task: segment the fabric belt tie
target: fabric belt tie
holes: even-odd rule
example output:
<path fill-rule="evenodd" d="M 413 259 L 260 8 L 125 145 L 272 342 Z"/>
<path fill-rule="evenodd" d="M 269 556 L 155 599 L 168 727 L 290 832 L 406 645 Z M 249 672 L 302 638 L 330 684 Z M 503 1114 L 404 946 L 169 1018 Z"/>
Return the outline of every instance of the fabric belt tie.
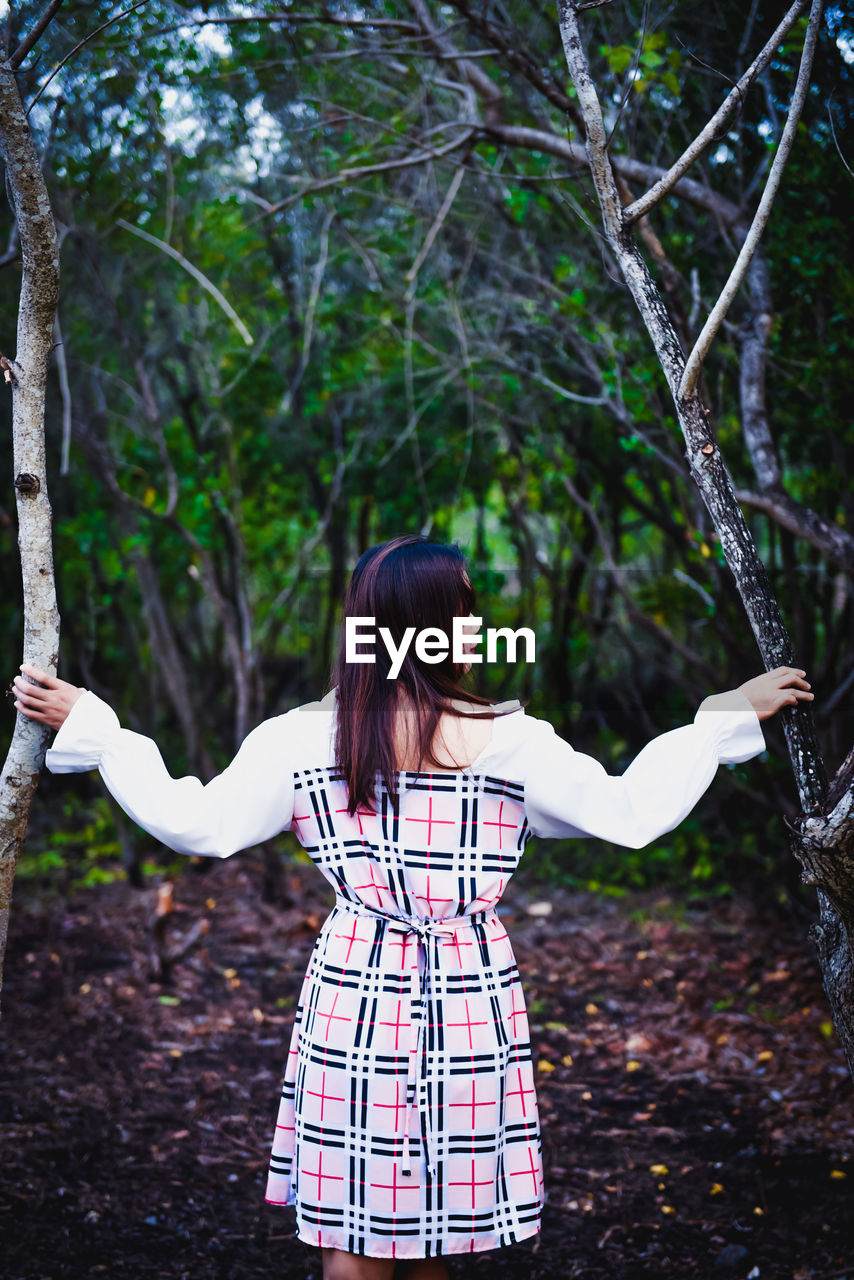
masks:
<path fill-rule="evenodd" d="M 382 920 L 389 931 L 407 938 L 412 935 L 421 946 L 423 953 L 423 965 L 419 954 L 415 968 L 410 969 L 410 1044 L 401 1174 L 411 1177 L 410 1140 L 410 1113 L 417 1094 L 417 1104 L 425 1146 L 428 1170 L 434 1178 L 437 1171 L 436 1146 L 430 1112 L 427 1049 L 425 1026 L 430 1001 L 434 991 L 433 976 L 438 938 L 452 937 L 462 928 L 485 923 L 496 915 L 492 908 L 481 912 L 444 918 L 416 917 L 390 913 L 342 898 L 336 898 L 336 909 L 353 914 Z M 483 972 L 479 945 L 475 942 L 476 963 Z M 416 1004 L 420 1014 L 415 1018 Z"/>

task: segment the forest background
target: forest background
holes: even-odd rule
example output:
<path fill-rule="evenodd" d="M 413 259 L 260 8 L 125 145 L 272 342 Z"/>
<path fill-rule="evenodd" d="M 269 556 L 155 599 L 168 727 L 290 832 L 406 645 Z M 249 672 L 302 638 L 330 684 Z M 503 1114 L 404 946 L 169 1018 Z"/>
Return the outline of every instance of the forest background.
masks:
<path fill-rule="evenodd" d="M 653 734 L 689 720 L 702 697 L 754 675 L 761 663 L 707 513 L 690 477 L 666 385 L 632 302 L 608 255 L 588 174 L 559 153 L 572 100 L 552 6 L 395 3 L 371 6 L 176 4 L 147 0 L 78 49 L 47 84 L 49 72 L 94 29 L 92 5 L 63 4 L 20 78 L 39 148 L 60 231 L 62 290 L 48 405 L 49 478 L 62 628 L 61 674 L 107 698 L 127 725 L 156 738 L 173 772 L 213 776 L 258 721 L 317 696 L 326 688 L 347 574 L 364 547 L 405 530 L 458 540 L 467 553 L 486 624 L 534 627 L 537 663 L 484 668 L 481 686 L 496 698 L 517 697 L 617 773 Z M 705 365 L 714 426 L 816 698 L 817 730 L 831 773 L 851 743 L 854 646 L 851 550 L 796 516 L 811 511 L 840 531 L 852 527 L 852 255 L 848 221 L 854 152 L 851 19 L 829 6 L 796 145 L 763 243 L 764 295 L 745 287 Z M 615 153 L 666 166 L 697 132 L 783 13 L 775 4 L 649 3 L 592 8 L 584 30 Z M 752 888 L 783 903 L 802 894 L 779 817 L 798 806 L 778 727 L 768 726 L 769 760 L 729 769 L 680 830 L 638 853 L 588 841 L 539 846 L 537 876 L 606 893 L 670 883 L 698 896 Z M 643 233 L 649 261 L 689 345 L 731 267 L 735 232 L 720 208 L 752 209 L 778 142 L 803 39 L 802 19 L 692 174 L 713 199 L 670 194 Z M 19 875 L 53 889 L 147 875 L 171 865 L 127 822 L 98 785 L 44 778 Z M 10 677 L 20 661 L 20 585 L 14 509 L 0 506 L 0 649 Z M 8 207 L 0 213 L 0 346 L 12 346 L 19 265 Z M 758 390 L 765 398 L 780 471 L 770 488 L 743 436 Z M 762 378 L 750 370 L 758 309 L 768 318 Z M 15 30 L 29 28 L 41 9 L 14 5 Z M 0 485 L 13 492 L 9 449 L 0 456 Z M 298 852 L 284 836 L 266 856 Z M 482 81 L 459 73 L 463 53 Z"/>

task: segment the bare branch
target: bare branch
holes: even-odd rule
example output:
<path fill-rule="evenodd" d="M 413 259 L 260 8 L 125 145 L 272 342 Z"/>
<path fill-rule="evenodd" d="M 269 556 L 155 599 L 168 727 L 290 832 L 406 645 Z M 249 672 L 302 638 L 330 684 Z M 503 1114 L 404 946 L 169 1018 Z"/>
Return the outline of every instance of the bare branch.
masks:
<path fill-rule="evenodd" d="M 405 277 L 409 285 L 407 293 L 407 299 L 414 291 L 416 279 L 420 269 L 426 259 L 437 236 L 452 207 L 466 172 L 465 166 L 460 165 L 456 170 L 440 207 L 418 253 Z"/>
<path fill-rule="evenodd" d="M 358 18 L 324 12 L 319 14 L 303 13 L 294 13 L 284 10 L 278 13 L 251 13 L 238 16 L 194 18 L 167 28 L 158 28 L 158 34 L 169 33 L 191 27 L 201 27 L 211 25 L 242 25 L 254 23 L 309 24 L 328 26 L 337 26 L 355 29 L 392 29 L 420 35 L 419 27 L 414 23 L 401 20 L 377 18 Z"/>
<path fill-rule="evenodd" d="M 137 0 L 134 4 L 114 16 L 97 28 L 74 46 L 69 52 L 56 66 L 33 99 L 26 111 L 27 116 L 44 93 L 48 86 L 59 72 L 78 51 L 104 30 L 132 12 L 146 4 L 149 0 Z"/>
<path fill-rule="evenodd" d="M 23 39 L 9 59 L 9 64 L 14 70 L 18 67 L 37 42 L 52 20 L 64 0 L 52 0 L 47 9 L 28 36 Z"/>
<path fill-rule="evenodd" d="M 713 521 L 767 669 L 794 664 L 795 655 L 778 605 L 735 494 L 731 477 L 709 425 L 710 412 L 698 395 L 683 396 L 679 391 L 686 362 L 671 317 L 632 236 L 626 232 L 611 160 L 607 152 L 602 112 L 579 32 L 577 10 L 573 0 L 559 0 L 559 18 L 568 67 L 588 126 L 587 151 L 607 239 L 646 326 L 674 398 L 674 404 L 685 441 L 690 469 Z M 809 709 L 802 705 L 783 715 L 783 728 L 803 809 L 808 813 L 821 805 L 826 789 L 825 773 Z"/>
<path fill-rule="evenodd" d="M 849 165 L 842 152 L 838 141 L 832 111 L 831 103 L 829 101 L 827 105 L 828 116 L 832 138 L 840 160 L 842 164 L 850 176 L 854 177 L 854 169 Z"/>
<path fill-rule="evenodd" d="M 550 103 L 569 116 L 584 137 L 584 123 L 576 104 L 555 81 L 531 59 L 529 55 L 480 13 L 473 11 L 466 0 L 451 0 L 454 8 L 464 16 L 470 28 L 487 39 L 503 54 L 510 66 L 516 68 Z"/>
<path fill-rule="evenodd" d="M 497 106 L 502 96 L 499 86 L 479 67 L 466 59 L 465 55 L 456 50 L 444 32 L 437 32 L 432 24 L 425 0 L 409 0 L 409 4 L 436 51 L 446 56 L 450 56 L 456 61 L 458 71 L 473 89 L 480 94 L 487 104 L 487 120 L 497 115 Z"/>
<path fill-rule="evenodd" d="M 234 324 L 247 346 L 253 345 L 254 340 L 249 330 L 220 290 L 193 264 L 166 242 L 135 226 L 122 219 L 117 219 L 117 225 L 158 248 L 178 263 L 201 284 L 204 289 L 210 294 Z"/>
<path fill-rule="evenodd" d="M 313 273 L 310 293 L 305 316 L 302 348 L 298 367 L 291 385 L 287 391 L 280 406 L 280 411 L 283 415 L 289 413 L 296 393 L 303 380 L 310 359 L 316 311 L 323 279 L 328 261 L 329 241 L 329 230 L 334 217 L 334 210 L 328 210 L 325 216 L 321 232 L 319 256 Z"/>
<path fill-rule="evenodd" d="M 489 138 L 503 142 L 508 145 L 546 152 L 579 167 L 587 167 L 588 159 L 584 145 L 571 141 L 562 135 L 539 129 L 495 123 L 483 127 L 482 132 Z M 726 225 L 734 225 L 742 219 L 742 211 L 739 205 L 702 183 L 683 177 L 675 184 L 674 194 L 712 212 Z M 666 172 L 663 168 L 622 155 L 612 153 L 610 160 L 613 171 L 628 181 L 648 183 L 655 181 Z"/>
<path fill-rule="evenodd" d="M 812 0 L 810 16 L 804 43 L 798 75 L 787 119 L 761 199 L 732 271 L 687 360 L 678 391 L 679 398 L 687 398 L 693 392 L 704 360 L 719 329 L 745 277 L 769 217 L 796 134 L 797 126 L 808 91 L 810 75 L 823 11 L 823 0 Z"/>
<path fill-rule="evenodd" d="M 469 142 L 475 133 L 475 127 L 467 127 L 463 133 L 446 144 L 437 148 L 425 148 L 400 158 L 371 165 L 343 169 L 334 175 L 314 182 L 310 182 L 297 193 L 266 208 L 266 214 L 274 214 L 287 208 L 300 200 L 305 196 L 354 179 L 378 173 L 416 166 L 429 159 L 441 158 Z"/>
<path fill-rule="evenodd" d="M 786 35 L 806 7 L 807 0 L 796 0 L 761 51 L 736 83 L 721 105 L 702 130 L 665 174 L 642 196 L 624 209 L 624 223 L 630 224 L 650 211 L 673 187 L 691 165 L 719 135 L 720 128 L 736 108 L 741 105 L 751 84 L 768 64 Z"/>
<path fill-rule="evenodd" d="M 589 66 L 582 47 L 573 0 L 559 0 L 560 29 L 568 67 L 575 87 L 580 109 L 585 121 L 587 135 L 585 151 L 598 197 L 606 233 L 610 241 L 618 240 L 622 227 L 622 208 L 608 155 L 608 141 L 598 95 L 590 74 Z"/>
<path fill-rule="evenodd" d="M 54 325 L 54 336 L 62 409 L 62 437 L 60 475 L 64 476 L 68 474 L 72 418 L 72 403 L 65 348 L 62 335 L 58 308 Z"/>
<path fill-rule="evenodd" d="M 840 526 L 825 520 L 815 512 L 801 504 L 782 491 L 772 491 L 758 492 L 739 490 L 736 495 L 741 504 L 770 516 L 780 525 L 817 548 L 826 556 L 842 565 L 848 572 L 854 574 L 854 536 Z"/>

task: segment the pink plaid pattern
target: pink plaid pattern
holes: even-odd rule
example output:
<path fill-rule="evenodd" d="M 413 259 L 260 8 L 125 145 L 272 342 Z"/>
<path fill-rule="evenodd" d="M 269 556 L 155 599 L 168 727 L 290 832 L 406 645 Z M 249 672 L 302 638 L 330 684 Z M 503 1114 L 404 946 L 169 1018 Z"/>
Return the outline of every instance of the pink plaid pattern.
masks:
<path fill-rule="evenodd" d="M 494 910 L 530 836 L 521 783 L 487 775 L 401 772 L 399 813 L 394 815 L 385 787 L 377 782 L 376 809 L 348 816 L 346 785 L 334 768 L 314 768 L 296 775 L 293 831 L 336 891 L 336 905 L 320 931 L 300 996 L 281 1097 L 267 1185 L 267 1199 L 274 1204 L 295 1203 L 300 1237 L 309 1243 L 374 1256 L 409 1258 L 490 1249 L 517 1241 L 539 1230 L 542 1199 L 541 1143 L 526 1012 L 519 976 L 508 937 Z"/>

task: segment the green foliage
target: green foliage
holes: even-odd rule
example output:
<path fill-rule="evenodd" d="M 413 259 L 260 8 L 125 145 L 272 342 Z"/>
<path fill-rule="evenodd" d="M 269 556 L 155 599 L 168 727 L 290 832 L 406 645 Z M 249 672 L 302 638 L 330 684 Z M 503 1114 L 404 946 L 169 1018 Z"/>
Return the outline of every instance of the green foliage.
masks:
<path fill-rule="evenodd" d="M 156 736 L 174 773 L 223 765 L 235 748 L 237 685 L 249 689 L 246 726 L 319 693 L 328 677 L 345 574 L 363 547 L 407 529 L 461 540 L 488 624 L 535 627 L 539 659 L 532 670 L 497 666 L 487 684 L 496 697 L 520 696 L 615 772 L 656 732 L 686 721 L 704 694 L 745 680 L 757 662 L 709 521 L 697 503 L 661 370 L 622 288 L 610 277 L 586 180 L 548 151 L 500 145 L 485 127 L 459 152 L 298 192 L 339 173 L 398 160 L 420 144 L 434 150 L 459 130 L 462 98 L 453 64 L 382 30 L 293 22 L 190 26 L 194 16 L 228 14 L 229 5 L 186 9 L 155 0 L 81 48 L 53 85 L 65 100 L 53 126 L 51 92 L 30 115 L 46 160 L 52 198 L 63 228 L 61 317 L 74 420 L 69 474 L 59 475 L 61 394 L 51 375 L 48 424 L 64 674 L 108 697 L 131 728 Z M 831 41 L 824 41 L 805 121 L 766 239 L 776 309 L 768 398 L 789 492 L 831 521 L 854 522 L 850 489 L 853 270 L 845 216 L 848 184 L 825 117 L 829 99 L 843 144 L 851 82 Z M 692 1 L 668 9 L 631 2 L 588 12 L 584 27 L 614 152 L 667 165 L 703 125 L 737 71 L 745 13 Z M 745 851 L 751 876 L 774 877 L 785 855 L 780 827 L 754 807 L 729 804 L 723 781 L 705 815 L 640 853 L 585 842 L 536 852 L 542 874 L 617 891 L 667 879 L 703 894 L 740 883 Z M 750 518 L 785 611 L 793 617 L 799 653 L 830 689 L 851 663 L 851 606 L 833 566 L 760 516 Z M 730 199 L 754 207 L 756 178 L 777 135 L 768 125 L 784 111 L 800 46 L 791 39 L 697 174 Z M 665 297 L 685 321 L 699 289 L 702 312 L 731 267 L 732 245 L 709 212 L 672 196 L 650 220 L 672 267 Z M 122 874 L 112 817 L 93 785 L 83 817 L 65 792 L 45 831 L 34 831 L 24 874 L 56 882 Z M 740 300 L 706 367 L 715 428 L 738 485 L 754 487 L 740 428 Z M 501 95 L 501 119 L 565 136 L 566 116 L 506 58 L 476 58 Z M 516 1 L 492 13 L 552 84 L 567 85 L 554 10 Z M 12 522 L 0 523 L 3 650 L 8 671 L 19 662 L 20 594 Z M 167 242 L 223 292 L 256 340 L 247 348 L 227 316 L 180 263 L 116 225 L 120 218 Z M 67 2 L 39 48 L 44 68 L 91 30 L 91 6 Z M 829 758 L 841 758 L 848 746 L 840 713 L 823 728 Z M 196 740 L 181 723 L 168 672 L 183 679 Z M 449 11 L 430 6 L 462 50 L 468 37 Z M 14 289 L 0 297 L 3 331 L 14 331 Z M 762 777 L 786 796 L 786 765 L 774 763 Z M 438 217 L 461 159 L 465 168 L 453 203 Z M 389 1 L 383 15 L 411 22 L 411 8 Z M 9 493 L 11 458 L 2 459 L 0 475 Z M 42 70 L 20 77 L 28 96 Z"/>
<path fill-rule="evenodd" d="M 100 795 L 81 807 L 78 798 L 69 794 L 63 798 L 59 815 L 54 814 L 51 829 L 31 832 L 20 861 L 17 874 L 22 880 L 36 884 L 44 891 L 65 893 L 77 888 L 110 883 L 124 879 L 126 874 L 121 864 L 121 847 L 117 840 L 111 811 L 106 797 Z"/>

